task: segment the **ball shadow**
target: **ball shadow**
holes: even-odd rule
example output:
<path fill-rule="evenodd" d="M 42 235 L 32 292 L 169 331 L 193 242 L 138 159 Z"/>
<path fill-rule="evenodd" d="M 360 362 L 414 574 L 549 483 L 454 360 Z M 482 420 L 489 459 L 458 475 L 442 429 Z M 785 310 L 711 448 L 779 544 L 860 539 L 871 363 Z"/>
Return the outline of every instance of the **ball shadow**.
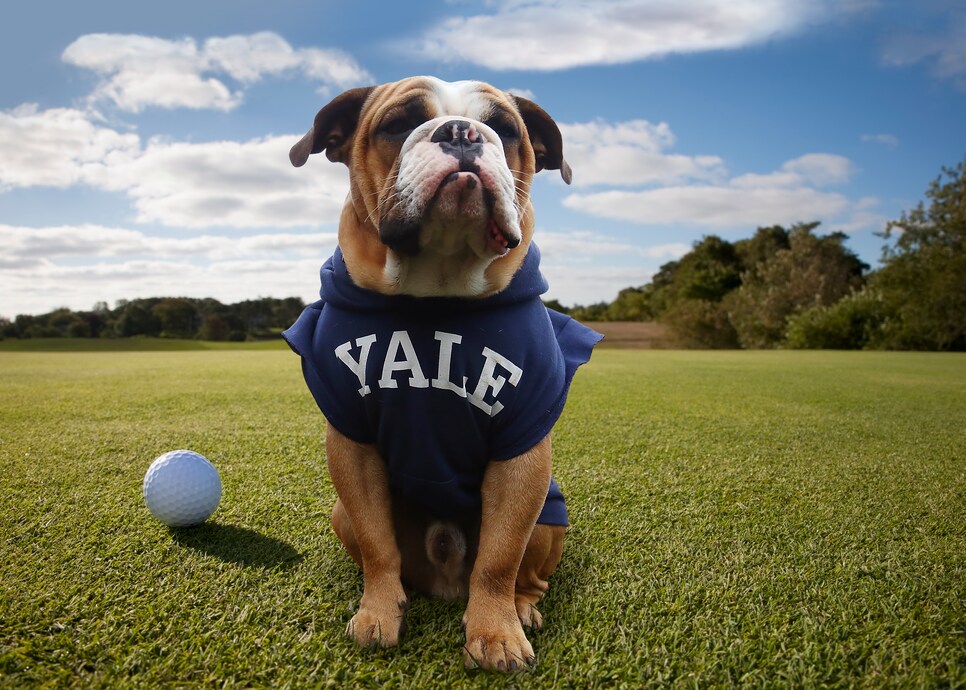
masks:
<path fill-rule="evenodd" d="M 171 537 L 182 546 L 216 557 L 224 561 L 248 567 L 258 567 L 268 569 L 281 568 L 286 569 L 296 566 L 304 557 L 285 541 L 263 535 L 253 530 L 235 526 L 208 522 L 196 527 L 186 528 L 170 528 Z"/>

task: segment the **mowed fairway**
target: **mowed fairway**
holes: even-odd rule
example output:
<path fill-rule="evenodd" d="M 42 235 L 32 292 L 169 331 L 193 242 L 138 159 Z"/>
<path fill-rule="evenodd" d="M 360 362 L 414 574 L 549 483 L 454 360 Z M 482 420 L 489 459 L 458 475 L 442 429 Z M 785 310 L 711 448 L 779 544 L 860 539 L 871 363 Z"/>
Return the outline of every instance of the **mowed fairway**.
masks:
<path fill-rule="evenodd" d="M 322 419 L 302 382 L 297 358 L 288 352 L 239 349 L 194 352 L 0 353 L 0 684 L 13 687 L 246 686 L 493 687 L 923 687 L 966 684 L 966 356 L 909 353 L 599 351 L 578 376 L 554 438 L 556 475 L 569 501 L 572 525 L 561 566 L 542 605 L 546 629 L 530 636 L 539 658 L 537 669 L 511 680 L 462 670 L 461 605 L 413 599 L 403 644 L 392 651 L 357 651 L 342 635 L 362 588 L 361 576 L 330 531 L 327 518 L 335 497 L 325 469 Z M 221 506 L 206 527 L 172 532 L 151 518 L 139 493 L 145 469 L 156 454 L 175 448 L 195 448 L 218 466 L 225 486 Z"/>

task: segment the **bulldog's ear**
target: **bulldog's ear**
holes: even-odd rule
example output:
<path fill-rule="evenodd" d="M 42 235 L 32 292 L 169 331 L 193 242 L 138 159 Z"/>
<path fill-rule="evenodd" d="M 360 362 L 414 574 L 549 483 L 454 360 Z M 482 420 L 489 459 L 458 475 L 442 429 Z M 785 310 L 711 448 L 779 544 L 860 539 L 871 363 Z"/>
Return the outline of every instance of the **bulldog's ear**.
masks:
<path fill-rule="evenodd" d="M 553 119 L 537 104 L 525 98 L 517 96 L 512 96 L 524 121 L 536 159 L 536 173 L 543 169 L 560 170 L 561 177 L 568 185 L 572 181 L 572 172 L 568 163 L 564 160 L 562 150 L 563 146 L 561 133 Z"/>
<path fill-rule="evenodd" d="M 289 157 L 295 168 L 304 165 L 310 155 L 325 151 L 328 159 L 334 162 L 345 162 L 349 143 L 357 125 L 360 114 L 367 98 L 374 87 L 362 87 L 349 90 L 339 95 L 317 113 L 313 126 L 290 150 Z"/>

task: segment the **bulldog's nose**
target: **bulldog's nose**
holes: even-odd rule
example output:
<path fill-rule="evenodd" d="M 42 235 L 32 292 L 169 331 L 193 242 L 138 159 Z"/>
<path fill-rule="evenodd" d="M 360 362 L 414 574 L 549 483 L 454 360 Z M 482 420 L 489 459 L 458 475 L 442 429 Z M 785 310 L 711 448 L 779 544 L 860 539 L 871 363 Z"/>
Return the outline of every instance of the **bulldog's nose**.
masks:
<path fill-rule="evenodd" d="M 473 124 L 466 120 L 450 120 L 436 129 L 431 138 L 431 142 L 439 144 L 443 151 L 463 161 L 469 162 L 478 157 L 482 154 L 483 137 Z"/>

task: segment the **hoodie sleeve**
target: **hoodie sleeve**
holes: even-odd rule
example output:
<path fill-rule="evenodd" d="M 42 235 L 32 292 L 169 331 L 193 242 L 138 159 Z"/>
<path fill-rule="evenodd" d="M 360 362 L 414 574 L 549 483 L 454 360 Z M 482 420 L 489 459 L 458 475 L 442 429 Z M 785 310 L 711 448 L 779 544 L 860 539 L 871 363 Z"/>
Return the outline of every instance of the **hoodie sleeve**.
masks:
<path fill-rule="evenodd" d="M 555 338 L 565 361 L 566 377 L 568 387 L 578 367 L 589 361 L 593 348 L 602 340 L 604 336 L 570 317 L 551 309 L 547 309 L 554 331 Z M 563 395 L 566 396 L 566 388 Z"/>
<path fill-rule="evenodd" d="M 524 337 L 530 342 L 526 368 L 521 379 L 520 389 L 512 407 L 494 421 L 494 433 L 491 439 L 491 457 L 496 460 L 510 459 L 530 449 L 548 434 L 562 413 L 573 377 L 578 367 L 589 361 L 593 348 L 604 336 L 569 317 L 544 307 L 538 302 L 538 312 L 526 320 L 533 326 Z"/>

